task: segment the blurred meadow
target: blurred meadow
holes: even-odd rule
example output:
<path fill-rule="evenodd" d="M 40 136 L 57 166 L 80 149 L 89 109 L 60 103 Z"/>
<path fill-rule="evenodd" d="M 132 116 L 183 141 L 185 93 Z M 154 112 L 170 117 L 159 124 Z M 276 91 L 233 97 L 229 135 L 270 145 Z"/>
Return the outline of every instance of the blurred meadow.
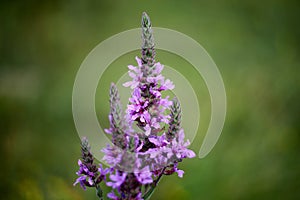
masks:
<path fill-rule="evenodd" d="M 300 56 L 300 2 L 295 0 L 254 0 L 250 1 L 222 0 L 201 1 L 197 0 L 150 0 L 111 1 L 107 0 L 79 1 L 56 0 L 48 1 L 26 0 L 4 1 L 0 4 L 0 129 L 1 152 L 0 199 L 12 200 L 16 199 L 33 200 L 45 199 L 54 200 L 66 200 L 97 199 L 94 190 L 83 191 L 79 186 L 73 187 L 73 183 L 76 178 L 77 160 L 80 155 L 80 140 L 76 131 L 72 116 L 72 92 L 74 79 L 82 61 L 97 44 L 109 37 L 120 32 L 140 26 L 141 12 L 146 11 L 151 18 L 153 26 L 173 29 L 186 34 L 198 41 L 208 52 L 216 63 L 222 75 L 227 94 L 227 117 L 221 137 L 212 152 L 202 160 L 197 158 L 186 160 L 180 166 L 186 171 L 183 180 L 175 176 L 164 177 L 152 198 L 157 200 L 172 199 L 203 200 L 268 199 L 300 199 Z M 200 101 L 202 122 L 195 142 L 201 142 L 207 128 L 210 116 L 210 103 L 206 87 L 193 72 L 191 65 L 181 58 L 164 51 L 158 51 L 157 60 L 176 69 L 186 76 L 193 86 Z M 100 124 L 104 127 L 108 127 L 108 98 L 109 82 L 117 80 L 127 69 L 127 64 L 135 64 L 134 56 L 140 53 L 136 51 L 118 58 L 106 72 L 107 75 L 100 80 L 96 98 L 96 107 Z M 193 144 L 192 148 L 198 152 L 197 146 Z"/>

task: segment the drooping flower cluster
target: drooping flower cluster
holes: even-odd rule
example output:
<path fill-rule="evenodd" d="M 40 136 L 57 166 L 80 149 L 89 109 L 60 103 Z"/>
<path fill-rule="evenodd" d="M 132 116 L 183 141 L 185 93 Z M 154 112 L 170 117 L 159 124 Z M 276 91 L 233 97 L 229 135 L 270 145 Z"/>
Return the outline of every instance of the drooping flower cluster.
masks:
<path fill-rule="evenodd" d="M 154 42 L 150 19 L 146 13 L 143 13 L 142 20 L 142 35 L 143 41 L 141 58 L 136 57 L 137 66 L 128 65 L 129 70 L 128 74 L 133 80 L 122 84 L 133 89 L 129 104 L 125 113 L 123 113 L 119 95 L 117 88 L 114 84 L 111 84 L 110 93 L 110 111 L 109 116 L 110 128 L 105 130 L 112 138 L 112 143 L 102 150 L 105 154 L 103 160 L 111 167 L 107 169 L 99 168 L 94 164 L 94 159 L 84 139 L 83 142 L 83 161 L 79 160 L 80 170 L 76 173 L 79 177 L 74 184 L 80 183 L 83 188 L 87 187 L 94 187 L 97 189 L 99 198 L 102 199 L 102 192 L 99 185 L 100 182 L 105 181 L 107 186 L 112 188 L 111 192 L 107 194 L 107 197 L 114 200 L 139 200 L 149 198 L 157 184 L 163 175 L 170 175 L 176 172 L 180 178 L 183 176 L 184 171 L 178 168 L 178 163 L 185 158 L 191 158 L 195 156 L 194 152 L 188 149 L 189 141 L 184 141 L 184 132 L 181 126 L 181 111 L 179 102 L 175 97 L 171 102 L 168 97 L 163 98 L 162 92 L 168 90 L 172 90 L 174 87 L 173 83 L 162 75 L 163 65 L 155 61 L 155 55 Z M 135 125 L 139 129 L 134 129 Z M 110 179 L 105 179 L 107 175 Z"/>

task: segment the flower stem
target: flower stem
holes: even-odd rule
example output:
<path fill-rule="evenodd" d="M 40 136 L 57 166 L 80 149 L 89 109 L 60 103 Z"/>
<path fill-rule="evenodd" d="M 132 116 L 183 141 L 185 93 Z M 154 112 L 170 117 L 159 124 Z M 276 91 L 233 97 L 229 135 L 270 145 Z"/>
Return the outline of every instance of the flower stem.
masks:
<path fill-rule="evenodd" d="M 95 184 L 96 194 L 99 198 L 101 200 L 103 200 L 103 192 L 99 185 L 100 184 Z"/>

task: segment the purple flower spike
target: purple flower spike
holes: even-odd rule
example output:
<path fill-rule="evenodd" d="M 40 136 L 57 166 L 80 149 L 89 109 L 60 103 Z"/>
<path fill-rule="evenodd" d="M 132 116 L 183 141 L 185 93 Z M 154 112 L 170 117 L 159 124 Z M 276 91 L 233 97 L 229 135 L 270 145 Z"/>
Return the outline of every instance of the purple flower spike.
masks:
<path fill-rule="evenodd" d="M 161 74 L 164 68 L 162 64 L 155 61 L 155 56 L 154 39 L 149 16 L 143 12 L 142 21 L 142 44 L 141 57 L 136 57 L 137 64 L 128 66 L 128 75 L 133 79 L 123 84 L 123 86 L 132 88 L 131 96 L 125 114 L 123 112 L 117 87 L 112 83 L 110 89 L 110 111 L 108 116 L 110 125 L 105 131 L 111 138 L 111 143 L 101 150 L 105 154 L 103 159 L 110 168 L 105 168 L 100 164 L 98 168 L 94 162 L 94 158 L 90 151 L 90 148 L 86 139 L 82 140 L 82 159 L 78 161 L 79 169 L 77 173 L 78 177 L 73 185 L 79 184 L 85 190 L 87 186 L 96 188 L 98 199 L 103 199 L 102 191 L 99 184 L 103 181 L 112 189 L 107 195 L 108 198 L 114 200 L 146 200 L 150 197 L 162 176 L 171 175 L 177 173 L 178 177 L 182 178 L 185 172 L 178 168 L 178 163 L 187 158 L 191 158 L 195 157 L 195 153 L 188 148 L 190 142 L 185 139 L 184 131 L 181 126 L 181 110 L 179 101 L 175 98 L 170 102 L 169 97 L 162 96 L 164 91 L 171 90 L 175 87 L 172 81 L 166 78 Z"/>

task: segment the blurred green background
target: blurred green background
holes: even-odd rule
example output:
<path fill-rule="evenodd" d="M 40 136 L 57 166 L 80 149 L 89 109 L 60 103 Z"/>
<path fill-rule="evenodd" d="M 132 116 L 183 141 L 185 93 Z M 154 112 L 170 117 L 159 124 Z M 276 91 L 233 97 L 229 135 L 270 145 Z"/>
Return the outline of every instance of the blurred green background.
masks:
<path fill-rule="evenodd" d="M 223 77 L 227 93 L 228 103 L 227 119 L 220 139 L 212 152 L 204 159 L 189 159 L 180 165 L 187 172 L 182 180 L 175 176 L 164 177 L 152 199 L 209 199 L 300 199 L 300 124 L 300 80 L 299 76 L 300 68 L 300 5 L 299 1 L 281 0 L 253 0 L 249 1 L 227 0 L 202 1 L 198 0 L 149 0 L 111 1 L 107 0 L 79 1 L 56 0 L 48 1 L 29 0 L 25 1 L 3 1 L 0 5 L 0 104 L 1 155 L 0 199 L 67 199 L 96 199 L 94 190 L 82 191 L 79 186 L 72 187 L 77 169 L 77 160 L 80 155 L 79 139 L 73 123 L 71 105 L 72 88 L 76 73 L 85 56 L 100 42 L 112 35 L 128 29 L 139 27 L 142 10 L 150 15 L 153 25 L 177 30 L 190 36 L 202 44 L 216 62 Z M 204 121 L 200 128 L 198 142 L 203 137 L 209 118 L 210 104 L 206 89 L 202 82 L 198 84 L 189 64 L 182 59 L 163 51 L 158 51 L 158 60 L 181 71 L 188 77 L 204 107 L 203 111 Z M 100 123 L 107 128 L 107 103 L 109 82 L 117 80 L 119 75 L 126 71 L 128 64 L 134 64 L 134 57 L 138 52 L 134 52 L 123 56 L 114 62 L 107 72 L 112 74 L 99 82 L 101 92 L 97 92 L 97 110 Z"/>

